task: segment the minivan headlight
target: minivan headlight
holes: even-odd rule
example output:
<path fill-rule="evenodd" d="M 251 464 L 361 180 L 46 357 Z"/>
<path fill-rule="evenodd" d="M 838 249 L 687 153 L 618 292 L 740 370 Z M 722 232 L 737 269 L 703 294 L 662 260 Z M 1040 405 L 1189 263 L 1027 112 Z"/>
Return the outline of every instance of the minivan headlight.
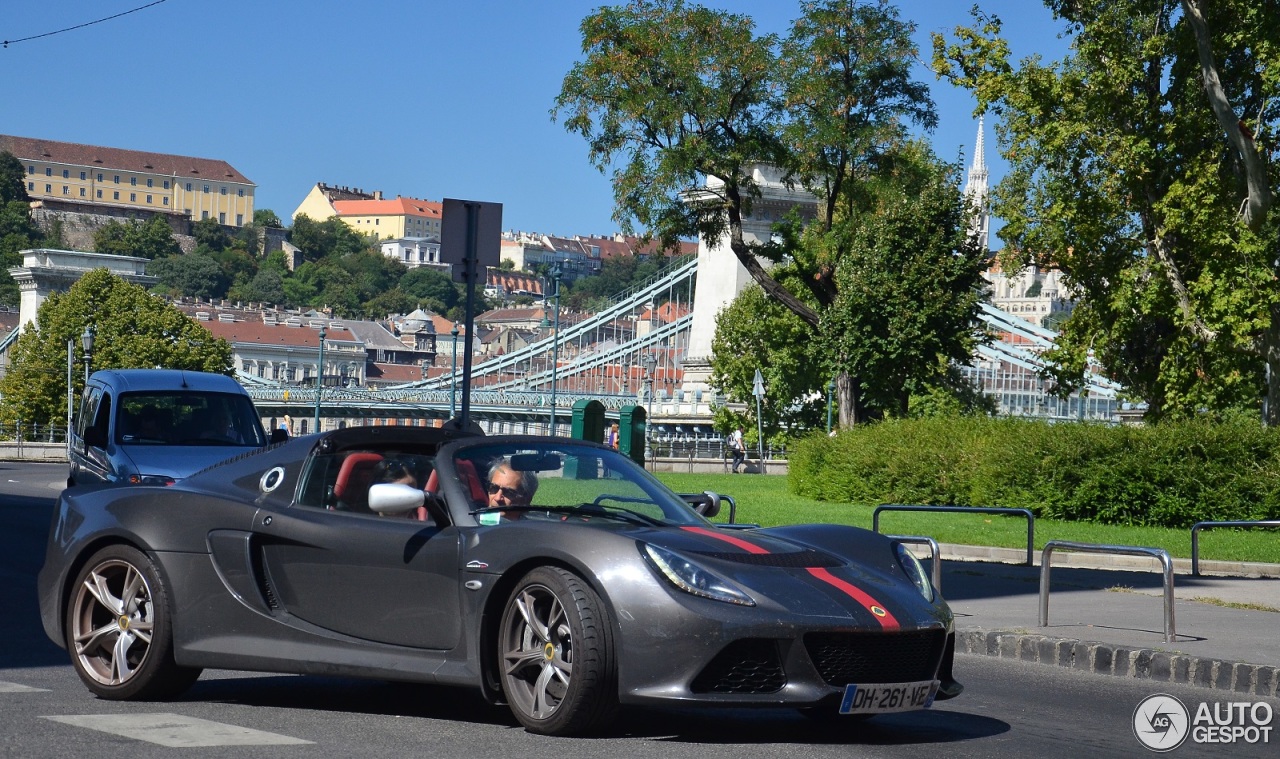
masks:
<path fill-rule="evenodd" d="M 701 597 L 738 605 L 755 606 L 755 601 L 730 581 L 675 552 L 646 543 L 642 545 L 642 552 L 652 567 L 671 584 L 683 591 Z"/>
<path fill-rule="evenodd" d="M 131 474 L 128 478 L 128 484 L 135 485 L 170 486 L 175 484 L 176 480 L 172 477 L 160 475 Z"/>

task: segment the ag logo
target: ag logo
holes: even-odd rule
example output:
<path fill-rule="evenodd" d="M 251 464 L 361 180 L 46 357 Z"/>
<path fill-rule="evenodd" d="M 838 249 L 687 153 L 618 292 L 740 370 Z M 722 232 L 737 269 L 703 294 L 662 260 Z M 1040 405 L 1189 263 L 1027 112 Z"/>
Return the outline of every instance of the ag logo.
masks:
<path fill-rule="evenodd" d="M 1133 715 L 1133 730 L 1136 738 L 1147 748 L 1153 751 L 1162 752 L 1173 750 L 1182 744 L 1188 735 L 1189 721 L 1189 713 L 1184 704 L 1177 698 L 1166 694 L 1157 694 L 1148 697 L 1138 704 Z"/>

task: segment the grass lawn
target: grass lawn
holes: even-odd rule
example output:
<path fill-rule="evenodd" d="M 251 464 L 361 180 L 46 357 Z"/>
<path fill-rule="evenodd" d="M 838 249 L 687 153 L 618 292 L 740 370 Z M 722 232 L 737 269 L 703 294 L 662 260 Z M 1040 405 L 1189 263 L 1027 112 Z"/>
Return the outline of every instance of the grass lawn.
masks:
<path fill-rule="evenodd" d="M 657 477 L 678 492 L 714 491 L 732 496 L 737 504 L 736 521 L 770 526 L 803 523 L 831 523 L 871 528 L 875 504 L 830 503 L 797 496 L 789 490 L 786 476 L 676 473 L 658 472 Z M 880 531 L 892 534 L 929 536 L 942 543 L 1004 547 L 1026 550 L 1026 521 L 1023 517 L 980 514 L 881 512 Z M 1037 519 L 1033 528 L 1037 555 L 1047 541 L 1052 540 L 1162 548 L 1172 557 L 1191 558 L 1191 530 L 1119 526 Z M 1247 530 L 1213 529 L 1199 532 L 1200 559 L 1280 563 L 1280 530 L 1272 528 Z M 715 521 L 728 521 L 727 504 Z"/>

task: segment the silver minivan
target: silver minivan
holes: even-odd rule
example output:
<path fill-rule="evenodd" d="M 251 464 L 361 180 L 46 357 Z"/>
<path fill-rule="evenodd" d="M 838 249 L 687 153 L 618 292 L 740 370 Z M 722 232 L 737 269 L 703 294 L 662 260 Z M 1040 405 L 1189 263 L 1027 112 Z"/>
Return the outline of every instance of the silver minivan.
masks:
<path fill-rule="evenodd" d="M 88 381 L 74 426 L 69 447 L 70 473 L 67 486 L 90 484 L 170 485 L 206 467 L 269 442 L 250 397 L 241 385 L 226 375 L 180 370 L 154 369 L 119 369 L 94 372 Z"/>

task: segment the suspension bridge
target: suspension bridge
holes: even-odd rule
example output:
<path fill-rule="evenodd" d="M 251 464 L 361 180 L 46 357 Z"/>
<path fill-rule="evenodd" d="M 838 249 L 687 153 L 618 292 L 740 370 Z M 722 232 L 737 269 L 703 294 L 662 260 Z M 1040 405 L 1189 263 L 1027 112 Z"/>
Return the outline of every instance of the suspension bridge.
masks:
<path fill-rule="evenodd" d="M 559 332 L 546 329 L 546 335 L 521 348 L 472 364 L 469 412 L 472 418 L 490 433 L 547 432 L 554 416 L 558 428 L 568 429 L 574 404 L 584 398 L 601 402 L 613 418 L 624 405 L 642 405 L 649 413 L 651 433 L 659 440 L 693 440 L 720 437 L 711 425 L 715 406 L 728 403 L 722 395 L 683 388 L 683 368 L 688 355 L 698 261 L 693 258 L 616 297 L 597 312 L 587 316 L 563 315 Z M 1059 398 L 1043 380 L 1043 352 L 1052 346 L 1057 333 L 985 304 L 979 317 L 995 339 L 980 346 L 962 372 L 994 400 L 1000 414 L 1063 419 L 1115 419 L 1121 387 L 1095 372 L 1088 375 L 1082 390 Z M 382 389 L 287 387 L 252 376 L 240 377 L 264 415 L 305 420 L 318 414 L 327 419 L 402 419 L 445 420 L 457 414 L 463 385 L 461 368 L 428 379 Z"/>

